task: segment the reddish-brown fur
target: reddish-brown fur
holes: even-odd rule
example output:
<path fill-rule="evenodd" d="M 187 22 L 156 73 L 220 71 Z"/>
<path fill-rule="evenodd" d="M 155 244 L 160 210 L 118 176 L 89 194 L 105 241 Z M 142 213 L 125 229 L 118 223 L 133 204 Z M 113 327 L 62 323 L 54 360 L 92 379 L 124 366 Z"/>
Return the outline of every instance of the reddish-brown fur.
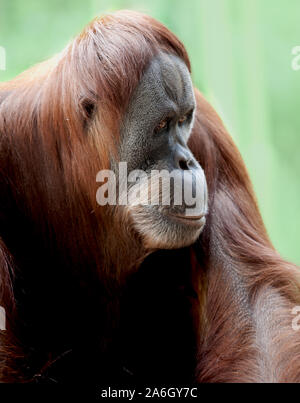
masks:
<path fill-rule="evenodd" d="M 108 367 L 114 374 L 114 363 L 125 362 L 139 373 L 163 380 L 162 365 L 166 379 L 192 380 L 194 375 L 197 382 L 300 382 L 300 333 L 292 329 L 292 307 L 300 305 L 299 274 L 298 268 L 282 260 L 268 239 L 245 167 L 239 153 L 215 112 L 196 90 L 197 116 L 189 145 L 205 171 L 210 195 L 208 223 L 197 244 L 180 251 L 166 252 L 168 258 L 158 252 L 141 264 L 148 254 L 121 212 L 99 207 L 96 203 L 96 174 L 100 169 L 107 168 L 112 157 L 117 157 L 119 126 L 130 97 L 152 57 L 160 50 L 177 54 L 190 67 L 185 49 L 175 36 L 153 19 L 134 12 L 120 12 L 94 21 L 58 56 L 24 73 L 13 81 L 0 85 L 0 305 L 5 307 L 7 315 L 7 331 L 0 334 L 0 377 L 2 381 L 24 382 L 39 378 L 54 379 L 46 371 L 62 358 L 64 368 L 65 353 L 71 346 L 76 364 L 99 382 Z M 132 350 L 130 358 L 124 356 L 122 335 Z M 98 362 L 90 363 L 94 355 L 100 359 L 103 370 L 96 371 Z M 140 320 L 147 313 L 154 319 L 150 325 Z M 157 352 L 161 353 L 162 364 L 151 359 Z M 72 359 L 61 372 L 72 371 Z M 165 262 L 173 262 L 172 271 L 166 269 Z M 149 278 L 154 289 L 153 298 L 149 290 Z M 172 306 L 178 306 L 179 313 L 172 311 Z M 185 351 L 184 341 L 192 346 Z M 144 286 L 148 299 L 140 291 Z M 141 300 L 138 308 L 134 296 Z M 126 329 L 130 321 L 132 330 Z"/>
<path fill-rule="evenodd" d="M 299 304 L 299 269 L 281 258 L 271 244 L 262 221 L 245 167 L 240 155 L 217 115 L 200 94 L 198 94 L 198 115 L 190 146 L 204 168 L 209 183 L 210 201 L 210 221 L 204 235 L 204 252 L 208 251 L 205 271 L 207 279 L 207 288 L 201 333 L 202 341 L 199 349 L 197 379 L 206 382 L 242 382 L 246 381 L 259 382 L 300 382 L 300 334 L 292 329 L 292 308 Z"/>

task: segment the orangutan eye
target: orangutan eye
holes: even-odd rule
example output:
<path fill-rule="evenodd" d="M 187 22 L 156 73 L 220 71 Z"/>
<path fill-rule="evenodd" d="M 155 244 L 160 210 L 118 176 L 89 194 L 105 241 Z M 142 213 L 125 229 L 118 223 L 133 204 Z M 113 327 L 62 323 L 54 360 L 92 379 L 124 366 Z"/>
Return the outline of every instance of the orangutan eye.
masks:
<path fill-rule="evenodd" d="M 191 111 L 179 119 L 178 122 L 179 125 L 183 125 L 184 123 L 189 122 L 192 120 L 193 112 L 193 110 L 191 110 Z"/>
<path fill-rule="evenodd" d="M 156 127 L 154 131 L 155 133 L 159 133 L 168 129 L 169 128 L 170 118 L 165 118 L 167 119 L 162 120 Z"/>
<path fill-rule="evenodd" d="M 187 115 L 183 116 L 185 117 L 180 118 L 178 122 L 180 125 L 184 124 L 187 120 Z"/>

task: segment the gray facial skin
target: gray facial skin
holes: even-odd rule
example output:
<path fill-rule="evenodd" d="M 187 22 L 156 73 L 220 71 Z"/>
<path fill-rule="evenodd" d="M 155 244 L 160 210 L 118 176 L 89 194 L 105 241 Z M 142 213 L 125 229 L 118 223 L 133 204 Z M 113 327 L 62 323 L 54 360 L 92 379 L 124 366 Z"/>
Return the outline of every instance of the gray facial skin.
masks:
<path fill-rule="evenodd" d="M 202 169 L 187 146 L 193 123 L 195 104 L 195 100 L 192 82 L 188 69 L 182 60 L 175 56 L 161 53 L 153 59 L 143 77 L 130 102 L 121 130 L 121 137 L 120 160 L 128 162 L 128 171 L 141 169 L 149 174 L 151 170 L 167 170 L 171 172 L 177 169 L 180 176 L 186 171 L 193 174 L 193 180 L 201 190 L 199 201 L 200 208 L 197 217 L 192 218 L 185 216 L 186 205 L 178 206 L 172 205 L 168 207 L 164 206 L 128 206 L 128 211 L 137 232 L 142 236 L 145 246 L 152 249 L 160 248 L 171 249 L 187 246 L 195 242 L 204 227 L 207 210 L 207 187 L 205 177 Z"/>

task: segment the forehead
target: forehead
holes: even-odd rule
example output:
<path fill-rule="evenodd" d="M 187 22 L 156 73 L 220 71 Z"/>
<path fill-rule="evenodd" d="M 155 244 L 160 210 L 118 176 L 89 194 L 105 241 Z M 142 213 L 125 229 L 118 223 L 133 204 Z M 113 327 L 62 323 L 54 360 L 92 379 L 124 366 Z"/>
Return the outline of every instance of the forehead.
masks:
<path fill-rule="evenodd" d="M 143 76 L 135 93 L 134 102 L 135 102 L 151 105 L 157 109 L 164 108 L 181 109 L 188 109 L 194 106 L 195 103 L 193 87 L 189 71 L 184 62 L 179 57 L 169 54 L 161 53 L 154 57 Z"/>

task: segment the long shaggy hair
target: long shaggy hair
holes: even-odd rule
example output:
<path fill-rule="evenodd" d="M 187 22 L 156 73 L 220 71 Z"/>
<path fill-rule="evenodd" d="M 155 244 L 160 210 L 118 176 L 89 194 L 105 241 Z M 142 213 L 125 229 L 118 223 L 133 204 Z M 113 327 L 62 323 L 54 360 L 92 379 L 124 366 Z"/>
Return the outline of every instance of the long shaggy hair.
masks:
<path fill-rule="evenodd" d="M 199 246 L 195 248 L 201 262 L 202 256 L 206 256 L 204 263 L 207 282 L 205 294 L 205 306 L 201 332 L 202 342 L 199 349 L 198 366 L 198 380 L 220 382 L 240 381 L 257 382 L 300 382 L 300 333 L 292 329 L 292 308 L 300 303 L 299 283 L 299 268 L 283 260 L 274 249 L 267 235 L 245 166 L 239 153 L 216 113 L 198 92 L 198 114 L 190 146 L 204 168 L 208 183 L 210 198 L 210 209 L 209 222 Z"/>
<path fill-rule="evenodd" d="M 282 259 L 274 249 L 266 233 L 243 161 L 218 116 L 196 89 L 197 113 L 189 146 L 205 171 L 209 189 L 209 213 L 205 230 L 198 241 L 190 247 L 180 251 L 157 252 L 141 263 L 146 254 L 139 238 L 118 211 L 96 205 L 96 175 L 99 170 L 109 168 L 112 159 L 118 160 L 118 146 L 121 120 L 130 99 L 151 59 L 160 51 L 176 54 L 190 67 L 188 56 L 182 43 L 161 24 L 149 17 L 135 12 L 123 11 L 94 20 L 61 54 L 21 74 L 14 80 L 0 85 L 0 303 L 7 311 L 7 330 L 0 333 L 0 381 L 31 381 L 46 374 L 50 366 L 67 350 L 77 351 L 74 361 L 78 368 L 87 368 L 87 378 L 99 377 L 127 364 L 146 377 L 155 374 L 163 379 L 192 380 L 199 382 L 300 382 L 300 334 L 292 329 L 292 307 L 300 304 L 299 269 Z M 63 372 L 71 371 L 72 363 Z M 125 356 L 126 347 L 132 353 Z"/>

